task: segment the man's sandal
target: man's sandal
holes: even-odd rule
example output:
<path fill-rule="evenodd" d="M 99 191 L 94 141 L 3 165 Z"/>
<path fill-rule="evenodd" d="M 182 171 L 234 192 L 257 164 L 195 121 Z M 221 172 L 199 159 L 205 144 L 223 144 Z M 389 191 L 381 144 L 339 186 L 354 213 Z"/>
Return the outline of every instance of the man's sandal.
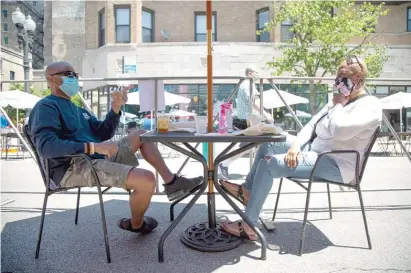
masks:
<path fill-rule="evenodd" d="M 229 182 L 230 181 L 220 179 L 219 181 L 220 185 L 225 192 L 229 195 L 234 198 L 245 206 L 247 205 L 245 201 L 244 195 L 243 193 L 242 186 L 240 185 Z M 236 187 L 236 193 L 231 192 L 230 189 L 226 188 L 223 183 L 229 184 L 230 185 L 234 187 Z"/>
<path fill-rule="evenodd" d="M 131 219 L 129 218 L 123 218 L 118 221 L 118 227 L 121 229 L 132 232 L 136 233 L 140 233 L 144 234 L 152 232 L 158 225 L 158 222 L 154 219 L 150 217 L 146 216 L 144 216 L 143 221 L 143 223 L 141 227 L 137 229 L 134 229 L 131 224 Z"/>

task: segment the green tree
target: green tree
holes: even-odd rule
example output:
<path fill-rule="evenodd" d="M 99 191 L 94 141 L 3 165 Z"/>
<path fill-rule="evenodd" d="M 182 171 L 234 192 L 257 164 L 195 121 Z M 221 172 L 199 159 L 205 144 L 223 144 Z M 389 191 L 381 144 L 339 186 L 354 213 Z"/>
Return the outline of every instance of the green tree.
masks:
<path fill-rule="evenodd" d="M 274 70 L 272 75 L 280 75 L 285 72 L 290 72 L 292 76 L 322 77 L 328 74 L 335 74 L 337 67 L 347 56 L 355 54 L 364 58 L 368 65 L 369 77 L 379 77 L 384 64 L 388 58 L 385 45 L 377 45 L 372 42 L 377 35 L 373 33 L 380 16 L 385 16 L 389 10 L 383 10 L 384 3 L 377 5 L 365 2 L 361 5 L 355 5 L 355 0 L 326 1 L 328 0 L 301 0 L 297 1 L 273 1 L 274 16 L 262 31 L 268 31 L 285 21 L 293 23 L 289 30 L 295 34 L 286 43 L 279 46 L 283 56 L 279 58 L 274 58 L 266 63 L 267 67 Z M 310 100 L 310 113 L 316 113 L 315 99 L 317 90 L 316 86 L 322 81 L 309 80 Z M 347 45 L 353 37 L 361 37 L 362 41 L 353 47 Z"/>
<path fill-rule="evenodd" d="M 14 83 L 9 85 L 11 86 L 9 87 L 10 91 L 13 90 L 17 90 L 24 91 L 24 84 L 20 83 Z M 34 89 L 34 88 L 31 84 L 30 86 L 30 92 L 33 93 Z"/>

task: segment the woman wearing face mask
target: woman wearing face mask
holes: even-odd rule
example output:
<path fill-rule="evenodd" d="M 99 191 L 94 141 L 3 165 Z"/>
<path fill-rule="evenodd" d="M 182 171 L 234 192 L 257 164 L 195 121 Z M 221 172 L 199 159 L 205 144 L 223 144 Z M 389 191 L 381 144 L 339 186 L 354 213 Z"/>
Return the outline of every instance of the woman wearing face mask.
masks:
<path fill-rule="evenodd" d="M 381 122 L 382 116 L 382 110 L 379 100 L 372 96 L 368 96 L 364 88 L 365 80 L 368 72 L 366 63 L 354 55 L 342 62 L 338 69 L 334 87 L 340 93 L 334 95 L 333 101 L 324 107 L 299 133 L 296 137 L 287 134 L 287 141 L 283 143 L 270 143 L 262 144 L 259 148 L 253 165 L 243 184 L 237 185 L 225 180 L 220 180 L 220 184 L 227 192 L 246 206 L 245 212 L 253 223 L 257 222 L 260 212 L 273 184 L 273 178 L 291 177 L 300 178 L 309 178 L 319 154 L 326 151 L 335 150 L 358 150 L 362 158 L 374 132 Z M 351 183 L 355 175 L 355 155 L 339 155 L 325 156 L 321 158 L 314 175 L 317 179 L 324 179 L 340 183 Z M 223 222 L 222 227 L 231 234 L 251 240 L 256 240 L 257 236 L 245 222 L 239 221 L 235 222 Z"/>

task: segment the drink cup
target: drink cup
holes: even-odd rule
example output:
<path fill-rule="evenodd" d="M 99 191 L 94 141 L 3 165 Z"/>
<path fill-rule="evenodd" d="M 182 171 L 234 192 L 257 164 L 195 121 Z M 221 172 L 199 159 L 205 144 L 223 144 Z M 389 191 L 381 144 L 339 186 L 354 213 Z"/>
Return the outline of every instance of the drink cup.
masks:
<path fill-rule="evenodd" d="M 207 116 L 196 116 L 195 118 L 196 132 L 202 134 L 206 134 L 207 132 Z"/>
<path fill-rule="evenodd" d="M 169 120 L 168 116 L 164 115 L 158 115 L 157 120 L 157 128 L 158 132 L 168 132 L 169 126 Z"/>

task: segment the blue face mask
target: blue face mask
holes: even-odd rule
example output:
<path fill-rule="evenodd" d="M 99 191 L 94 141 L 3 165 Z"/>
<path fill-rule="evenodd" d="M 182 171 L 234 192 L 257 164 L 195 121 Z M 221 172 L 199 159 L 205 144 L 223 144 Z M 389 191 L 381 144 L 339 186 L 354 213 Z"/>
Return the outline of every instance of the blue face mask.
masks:
<path fill-rule="evenodd" d="M 78 93 L 79 91 L 79 83 L 77 78 L 76 77 L 72 77 L 62 76 L 63 84 L 59 86 L 62 91 L 67 95 L 71 97 Z"/>

